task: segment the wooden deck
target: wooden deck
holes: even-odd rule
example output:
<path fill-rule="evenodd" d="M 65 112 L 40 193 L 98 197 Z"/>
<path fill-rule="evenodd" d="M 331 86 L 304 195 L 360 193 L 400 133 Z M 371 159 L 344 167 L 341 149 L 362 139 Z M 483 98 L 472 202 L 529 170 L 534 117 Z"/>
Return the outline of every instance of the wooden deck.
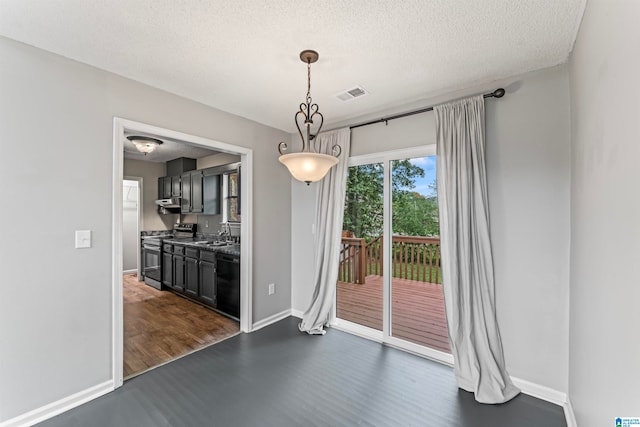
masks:
<path fill-rule="evenodd" d="M 445 313 L 442 285 L 410 280 L 393 278 L 392 287 L 392 316 L 391 335 L 415 343 L 450 353 L 450 348 Z M 357 284 L 341 282 L 337 282 L 337 317 L 349 321 L 382 331 L 383 295 L 382 276 L 370 275 L 365 278 L 365 284 Z"/>

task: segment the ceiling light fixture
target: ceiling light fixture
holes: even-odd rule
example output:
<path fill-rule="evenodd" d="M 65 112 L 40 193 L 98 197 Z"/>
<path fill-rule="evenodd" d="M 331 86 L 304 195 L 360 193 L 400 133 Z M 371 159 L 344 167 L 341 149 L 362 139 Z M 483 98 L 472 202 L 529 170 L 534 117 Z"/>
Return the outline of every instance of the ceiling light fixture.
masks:
<path fill-rule="evenodd" d="M 146 155 L 153 152 L 157 147 L 163 143 L 161 140 L 154 138 L 143 136 L 131 135 L 126 137 L 135 145 L 138 150 Z"/>
<path fill-rule="evenodd" d="M 339 145 L 333 145 L 332 150 L 332 155 L 318 153 L 314 140 L 321 130 L 324 118 L 320 112 L 318 105 L 313 103 L 310 92 L 311 64 L 316 62 L 319 57 L 318 52 L 311 50 L 305 50 L 300 53 L 300 59 L 307 64 L 308 78 L 306 101 L 300 104 L 298 112 L 293 117 L 302 142 L 302 152 L 285 154 L 288 148 L 286 142 L 279 142 L 278 149 L 281 155 L 278 160 L 284 164 L 295 179 L 308 184 L 321 180 L 338 161 L 337 157 L 342 153 Z M 319 125 L 315 134 L 311 132 L 311 128 L 314 123 L 314 116 L 319 116 Z M 306 138 L 301 129 L 300 119 L 304 120 L 302 126 L 306 127 Z"/>

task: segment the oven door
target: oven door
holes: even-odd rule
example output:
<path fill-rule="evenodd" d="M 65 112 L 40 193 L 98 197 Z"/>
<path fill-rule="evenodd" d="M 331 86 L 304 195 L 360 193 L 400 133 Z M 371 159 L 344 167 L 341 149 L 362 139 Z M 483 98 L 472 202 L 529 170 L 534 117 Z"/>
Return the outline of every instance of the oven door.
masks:
<path fill-rule="evenodd" d="M 145 243 L 143 246 L 143 270 L 146 283 L 158 289 L 161 289 L 161 248 L 162 247 Z"/>

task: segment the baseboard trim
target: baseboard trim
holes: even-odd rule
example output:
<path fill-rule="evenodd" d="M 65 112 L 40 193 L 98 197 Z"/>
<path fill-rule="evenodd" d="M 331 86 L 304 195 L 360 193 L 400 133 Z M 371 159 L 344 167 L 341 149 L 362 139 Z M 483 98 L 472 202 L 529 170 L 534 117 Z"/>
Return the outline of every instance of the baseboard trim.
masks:
<path fill-rule="evenodd" d="M 577 423 L 573 409 L 569 398 L 568 397 L 563 407 L 565 418 L 567 423 L 567 427 L 577 427 Z"/>
<path fill-rule="evenodd" d="M 291 316 L 291 309 L 287 309 L 254 323 L 251 331 L 253 332 L 263 328 L 279 321 L 287 317 Z"/>
<path fill-rule="evenodd" d="M 291 315 L 294 317 L 301 319 L 303 318 L 304 313 L 302 310 L 292 309 L 291 310 Z"/>
<path fill-rule="evenodd" d="M 566 393 L 558 391 L 554 389 L 524 380 L 519 378 L 511 377 L 512 381 L 516 387 L 520 388 L 522 392 L 533 397 L 555 404 L 563 407 L 567 400 L 567 396 Z"/>
<path fill-rule="evenodd" d="M 109 380 L 59 400 L 0 423 L 0 427 L 14 427 L 31 426 L 69 410 L 101 396 L 114 390 L 113 380 Z"/>

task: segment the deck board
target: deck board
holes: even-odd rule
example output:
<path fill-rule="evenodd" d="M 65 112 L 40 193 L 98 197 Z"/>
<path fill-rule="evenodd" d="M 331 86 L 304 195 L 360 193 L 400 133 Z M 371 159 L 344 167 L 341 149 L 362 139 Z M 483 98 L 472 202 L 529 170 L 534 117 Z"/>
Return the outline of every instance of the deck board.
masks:
<path fill-rule="evenodd" d="M 392 285 L 392 336 L 403 339 L 449 353 L 451 352 L 450 347 L 445 312 L 442 285 L 403 279 L 394 278 Z M 382 330 L 383 294 L 382 276 L 370 275 L 365 278 L 365 284 L 357 284 L 342 282 L 337 282 L 337 317 L 375 329 Z"/>

